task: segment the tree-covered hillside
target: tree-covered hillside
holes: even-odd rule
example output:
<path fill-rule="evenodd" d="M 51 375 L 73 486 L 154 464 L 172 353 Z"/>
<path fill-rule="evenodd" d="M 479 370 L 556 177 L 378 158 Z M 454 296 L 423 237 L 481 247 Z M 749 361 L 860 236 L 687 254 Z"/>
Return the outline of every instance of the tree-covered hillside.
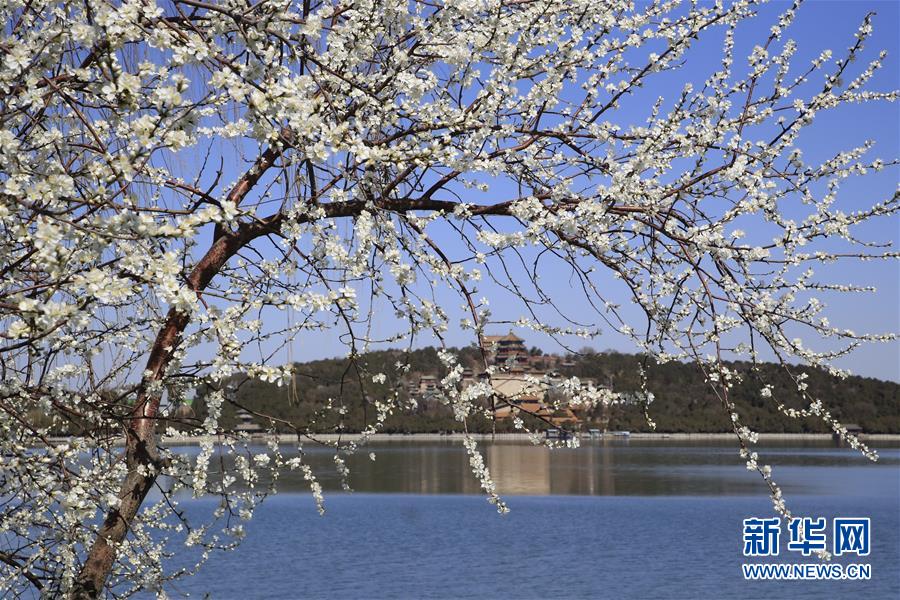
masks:
<path fill-rule="evenodd" d="M 328 359 L 299 364 L 293 385 L 281 386 L 254 379 L 244 380 L 230 396 L 239 405 L 320 432 L 336 431 L 342 421 L 344 431 L 358 431 L 376 415 L 371 401 L 391 392 L 400 381 L 396 379 L 379 384 L 361 374 L 345 359 Z M 729 432 L 729 416 L 695 365 L 675 362 L 647 367 L 648 388 L 656 397 L 649 410 L 659 432 Z M 865 433 L 900 433 L 900 384 L 856 376 L 841 380 L 816 369 L 797 369 L 808 374 L 809 391 L 841 422 L 859 424 Z M 728 366 L 742 374 L 744 380 L 734 388 L 732 399 L 747 425 L 759 432 L 828 432 L 827 426 L 815 418 L 793 420 L 777 412 L 777 403 L 803 409 L 796 388 L 784 370 L 774 364 L 763 364 L 754 372 L 749 363 L 733 363 Z M 611 352 L 585 352 L 560 360 L 559 374 L 593 378 L 617 392 L 640 391 L 640 356 Z M 461 430 L 448 408 L 433 398 L 410 403 L 407 391 L 400 392 L 408 408 L 390 415 L 384 432 L 441 432 Z M 410 360 L 410 378 L 420 374 L 445 375 L 435 348 L 424 348 L 407 355 L 396 350 L 367 353 L 359 362 L 370 372 L 394 373 L 397 360 Z M 617 406 L 609 410 L 609 430 L 649 431 L 641 406 Z M 491 421 L 483 418 L 469 422 L 469 431 L 513 431 L 510 420 Z M 223 427 L 235 425 L 237 406 L 227 402 L 223 408 Z M 462 363 L 475 365 L 477 351 L 473 348 L 458 349 Z M 764 398 L 759 394 L 761 378 L 773 386 L 772 398 Z M 594 426 L 601 416 L 599 409 L 587 417 L 583 427 Z M 204 415 L 202 391 L 194 407 L 198 417 Z M 360 391 L 360 378 L 365 384 L 369 402 Z M 328 406 L 343 407 L 343 417 L 336 410 L 325 410 Z M 287 430 L 286 425 L 275 423 L 278 429 Z"/>

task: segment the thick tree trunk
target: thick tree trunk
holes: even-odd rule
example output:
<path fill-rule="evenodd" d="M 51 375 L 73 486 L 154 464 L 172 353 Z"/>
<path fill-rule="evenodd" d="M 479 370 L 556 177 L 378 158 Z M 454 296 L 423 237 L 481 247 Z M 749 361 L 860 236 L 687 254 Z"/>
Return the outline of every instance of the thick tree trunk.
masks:
<path fill-rule="evenodd" d="M 162 378 L 180 336 L 189 322 L 189 316 L 173 309 L 168 313 L 166 322 L 155 340 L 147 365 L 148 375 L 144 378 L 126 430 L 125 454 L 128 471 L 119 492 L 119 506 L 108 513 L 89 552 L 78 578 L 73 597 L 78 599 L 99 597 L 116 557 L 116 546 L 125 538 L 128 529 L 156 478 L 160 467 L 155 428 L 160 398 L 145 391 L 151 383 Z M 198 295 L 239 247 L 234 236 L 220 238 L 203 258 L 188 280 Z"/>
<path fill-rule="evenodd" d="M 145 373 L 126 431 L 126 445 L 125 454 L 128 471 L 119 492 L 120 503 L 117 509 L 109 511 L 80 571 L 72 596 L 77 599 L 96 598 L 102 593 L 117 555 L 117 547 L 124 539 L 147 494 L 154 484 L 161 466 L 157 446 L 155 427 L 160 398 L 147 392 L 153 382 L 162 379 L 171 359 L 172 353 L 189 322 L 189 316 L 173 309 L 168 313 L 166 321 L 156 338 L 146 366 Z M 269 218 L 243 222 L 234 233 L 217 226 L 213 244 L 188 277 L 186 282 L 199 296 L 232 256 L 257 237 L 278 233 L 284 214 L 278 213 Z M 283 152 L 283 147 L 277 146 L 266 150 L 230 191 L 227 199 L 238 205 Z M 386 209 L 399 211 L 418 210 L 453 210 L 454 204 L 440 201 L 403 199 L 399 201 L 382 200 Z M 323 204 L 324 218 L 348 217 L 358 214 L 366 205 L 359 201 Z M 476 214 L 508 214 L 508 202 L 477 209 Z M 280 136 L 289 145 L 293 139 L 291 132 L 284 130 Z M 302 216 L 298 219 L 305 222 L 308 217 Z"/>
<path fill-rule="evenodd" d="M 139 466 L 152 467 L 156 465 L 155 435 L 151 435 L 151 441 L 144 441 L 131 434 L 128 437 L 126 454 L 129 462 L 129 470 L 119 494 L 120 502 L 118 509 L 109 512 L 89 553 L 88 558 L 81 570 L 72 597 L 79 600 L 99 597 L 116 557 L 116 545 L 124 539 L 130 523 L 135 516 L 156 478 L 155 471 L 142 475 Z"/>
<path fill-rule="evenodd" d="M 160 464 L 155 428 L 160 397 L 148 393 L 152 383 L 162 379 L 178 341 L 189 322 L 189 315 L 172 309 L 156 338 L 150 353 L 142 382 L 125 432 L 126 436 L 125 456 L 128 471 L 119 492 L 119 507 L 108 512 L 78 576 L 72 597 L 79 600 L 100 597 L 117 556 L 117 547 L 125 538 L 131 524 L 158 475 Z M 277 219 L 271 224 L 258 221 L 242 225 L 235 234 L 217 226 L 213 244 L 188 277 L 188 285 L 199 296 L 213 278 L 239 249 L 257 237 L 276 230 Z M 273 147 L 266 150 L 229 193 L 228 199 L 238 205 L 283 152 L 281 148 Z M 282 136 L 289 141 L 291 136 L 286 131 Z"/>

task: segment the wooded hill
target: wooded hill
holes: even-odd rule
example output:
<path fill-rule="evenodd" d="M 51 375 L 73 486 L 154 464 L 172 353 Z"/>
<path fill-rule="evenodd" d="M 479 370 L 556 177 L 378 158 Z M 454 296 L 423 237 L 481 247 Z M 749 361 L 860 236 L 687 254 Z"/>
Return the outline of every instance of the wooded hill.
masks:
<path fill-rule="evenodd" d="M 337 412 L 323 410 L 328 403 L 345 408 L 342 431 L 355 432 L 374 419 L 375 409 L 363 399 L 356 370 L 344 359 L 326 359 L 299 364 L 293 387 L 247 379 L 229 395 L 241 406 L 323 432 L 335 431 L 339 424 Z M 647 369 L 648 389 L 656 396 L 649 412 L 659 432 L 729 432 L 729 416 L 696 365 L 675 362 L 662 365 L 650 364 Z M 797 368 L 808 375 L 809 392 L 844 424 L 857 423 L 865 433 L 900 433 L 900 384 L 857 376 L 841 380 L 817 369 Z M 763 364 L 753 373 L 750 363 L 732 363 L 728 366 L 742 373 L 744 381 L 733 390 L 732 398 L 745 424 L 760 432 L 829 432 L 828 428 L 816 418 L 793 420 L 777 412 L 778 401 L 797 409 L 805 406 L 785 370 L 773 364 Z M 556 369 L 561 375 L 593 378 L 619 392 L 640 391 L 639 356 L 614 352 L 585 352 L 566 357 L 566 366 Z M 446 432 L 462 430 L 449 409 L 435 400 L 419 400 L 414 407 L 390 415 L 384 432 Z M 617 406 L 610 410 L 609 430 L 649 431 L 640 406 Z M 445 374 L 434 347 L 413 351 L 408 357 L 411 374 Z M 394 365 L 407 354 L 396 350 L 367 353 L 360 362 L 371 372 L 395 373 Z M 469 431 L 514 431 L 511 421 L 479 418 L 469 422 Z M 398 380 L 377 384 L 363 374 L 370 400 L 389 393 Z M 236 406 L 226 402 L 221 423 L 226 429 L 236 424 Z M 475 364 L 479 352 L 473 347 L 454 350 L 460 354 L 462 364 Z M 773 397 L 768 399 L 760 397 L 761 379 L 773 385 Z M 202 389 L 193 407 L 197 417 L 203 417 L 204 408 Z M 582 427 L 594 427 L 600 416 L 599 411 L 588 416 Z M 529 424 L 536 428 L 546 427 L 536 422 Z M 409 400 L 405 390 L 400 398 Z"/>

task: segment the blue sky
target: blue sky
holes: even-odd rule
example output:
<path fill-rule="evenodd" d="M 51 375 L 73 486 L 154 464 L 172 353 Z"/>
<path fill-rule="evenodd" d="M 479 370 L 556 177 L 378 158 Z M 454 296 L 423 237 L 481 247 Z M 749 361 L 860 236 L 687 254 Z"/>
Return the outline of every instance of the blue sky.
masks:
<path fill-rule="evenodd" d="M 785 37 L 794 39 L 799 44 L 794 65 L 806 65 L 827 48 L 839 57 L 854 41 L 853 35 L 868 11 L 876 11 L 875 32 L 856 67 L 858 73 L 882 48 L 889 53 L 885 66 L 866 88 L 886 91 L 900 88 L 900 42 L 896 33 L 900 28 L 900 2 L 889 0 L 879 2 L 814 0 L 805 3 Z M 823 265 L 816 270 L 821 281 L 877 286 L 877 293 L 819 295 L 828 305 L 826 312 L 832 324 L 862 332 L 900 332 L 900 269 L 896 261 L 847 262 Z M 874 139 L 876 145 L 869 158 L 893 159 L 900 156 L 900 112 L 897 105 L 880 102 L 847 107 L 820 114 L 796 144 L 811 162 Z M 673 95 L 688 80 L 698 85 L 721 64 L 721 37 L 718 33 L 697 44 L 687 55 L 687 66 L 677 72 L 662 74 L 623 107 L 612 120 L 642 123 L 658 95 Z M 858 374 L 900 381 L 900 343 L 865 346 L 837 364 Z M 848 211 L 867 206 L 891 196 L 897 188 L 897 168 L 892 168 L 866 178 L 852 180 L 843 186 L 838 207 Z M 291 350 L 279 352 L 275 362 L 314 359 L 341 355 L 347 352 L 334 331 L 309 332 L 296 341 Z M 776 1 L 763 8 L 759 17 L 737 30 L 735 56 L 740 65 L 753 46 L 763 41 L 779 13 L 789 6 L 788 2 Z M 585 303 L 573 292 L 572 281 L 566 272 L 548 270 L 541 274 L 543 283 L 556 302 L 577 319 L 587 313 Z M 439 304 L 451 314 L 451 329 L 444 338 L 449 345 L 468 345 L 473 341 L 470 333 L 452 327 L 464 315 L 458 295 L 442 292 L 437 298 Z M 564 340 L 574 348 L 614 349 L 627 352 L 635 350 L 630 341 L 601 323 L 602 334 L 591 341 L 569 338 Z M 495 319 L 516 318 L 524 314 L 521 305 L 492 285 L 483 285 L 479 295 L 490 297 Z M 861 227 L 855 232 L 866 239 L 892 243 L 895 251 L 900 223 L 896 217 Z M 638 309 L 628 306 L 626 293 L 609 277 L 610 299 L 624 304 L 623 313 L 633 317 L 636 329 L 643 325 Z M 374 332 L 386 335 L 400 330 L 390 311 L 378 310 Z M 560 347 L 542 335 L 516 330 L 529 344 L 541 346 L 545 351 L 561 351 Z M 450 253 L 462 246 L 446 231 L 436 233 Z M 514 191 L 501 184 L 491 187 L 492 199 L 510 197 Z M 436 344 L 436 339 L 424 337 L 417 340 L 416 346 Z M 509 326 L 497 326 L 491 333 L 503 333 Z M 348 221 L 340 227 L 353 227 Z"/>

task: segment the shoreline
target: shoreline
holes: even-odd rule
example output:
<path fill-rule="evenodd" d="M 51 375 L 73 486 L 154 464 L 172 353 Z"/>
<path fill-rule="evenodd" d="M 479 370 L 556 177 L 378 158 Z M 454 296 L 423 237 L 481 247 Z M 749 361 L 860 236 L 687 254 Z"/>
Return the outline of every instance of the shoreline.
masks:
<path fill-rule="evenodd" d="M 580 439 L 584 441 L 623 441 L 636 440 L 654 442 L 687 441 L 735 441 L 736 437 L 734 433 L 674 433 L 609 432 L 599 435 L 582 435 Z M 377 433 L 368 437 L 369 442 L 435 442 L 439 441 L 454 442 L 462 441 L 465 436 L 461 433 Z M 758 433 L 759 442 L 770 441 L 834 441 L 832 434 L 824 433 Z M 167 446 L 194 445 L 224 439 L 219 435 L 187 436 L 161 436 L 160 443 Z M 474 433 L 470 436 L 477 441 L 520 442 L 531 442 L 531 435 L 523 433 Z M 360 441 L 362 435 L 357 433 L 314 435 L 310 438 L 303 436 L 304 442 L 322 441 L 327 443 Z M 279 434 L 274 436 L 263 433 L 249 435 L 250 442 L 264 443 L 276 438 L 279 445 L 294 444 L 298 438 L 293 434 Z M 865 443 L 890 442 L 900 442 L 900 434 L 860 434 L 859 439 Z M 47 439 L 54 443 L 68 443 L 72 437 L 52 437 Z M 118 439 L 113 444 L 120 446 L 124 444 L 124 439 Z"/>

